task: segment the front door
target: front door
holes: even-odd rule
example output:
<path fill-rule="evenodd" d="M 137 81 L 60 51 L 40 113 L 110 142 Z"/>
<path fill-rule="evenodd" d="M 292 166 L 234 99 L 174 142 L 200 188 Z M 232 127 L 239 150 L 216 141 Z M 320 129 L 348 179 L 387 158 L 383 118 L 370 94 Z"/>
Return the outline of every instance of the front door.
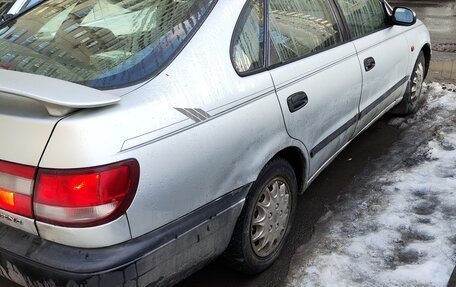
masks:
<path fill-rule="evenodd" d="M 356 134 L 361 131 L 366 127 L 387 108 L 393 104 L 395 99 L 400 98 L 405 91 L 406 83 L 410 75 L 407 75 L 408 59 L 411 53 L 406 39 L 403 34 L 406 28 L 398 26 L 392 26 L 388 24 L 387 16 L 385 8 L 380 0 L 336 0 L 339 6 L 348 26 L 354 44 L 358 53 L 359 61 L 362 68 L 363 80 L 363 87 L 359 110 L 360 110 L 360 119 L 356 130 Z"/>

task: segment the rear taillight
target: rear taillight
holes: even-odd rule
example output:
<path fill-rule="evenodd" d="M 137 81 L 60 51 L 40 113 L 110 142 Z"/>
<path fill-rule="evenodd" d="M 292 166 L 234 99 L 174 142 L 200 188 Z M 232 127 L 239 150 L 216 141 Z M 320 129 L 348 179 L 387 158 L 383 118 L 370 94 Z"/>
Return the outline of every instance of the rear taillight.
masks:
<path fill-rule="evenodd" d="M 33 216 L 32 207 L 32 196 L 34 177 L 36 169 L 32 167 L 20 165 L 2 161 L 0 161 L 0 209 L 2 209 L 13 213 L 31 218 Z"/>
<path fill-rule="evenodd" d="M 37 182 L 34 194 L 34 212 L 37 220 L 63 226 L 80 227 L 85 227 L 99 225 L 113 220 L 125 213 L 135 194 L 139 178 L 139 166 L 136 160 L 129 160 L 97 168 L 63 170 L 53 169 L 38 169 Z"/>

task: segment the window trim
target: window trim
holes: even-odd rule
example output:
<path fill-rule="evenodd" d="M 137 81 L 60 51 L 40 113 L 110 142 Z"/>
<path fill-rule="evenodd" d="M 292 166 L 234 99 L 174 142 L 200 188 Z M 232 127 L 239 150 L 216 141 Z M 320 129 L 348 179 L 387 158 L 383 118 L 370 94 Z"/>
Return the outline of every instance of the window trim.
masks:
<path fill-rule="evenodd" d="M 327 47 L 323 49 L 317 51 L 298 58 L 295 58 L 285 62 L 283 62 L 276 64 L 270 65 L 267 70 L 272 70 L 285 65 L 302 60 L 306 58 L 314 56 L 320 53 L 322 53 L 332 49 L 336 48 L 345 44 L 347 44 L 347 42 L 343 41 L 335 45 Z"/>
<path fill-rule="evenodd" d="M 355 37 L 353 37 L 349 27 L 345 16 L 343 13 L 342 9 L 339 4 L 337 0 L 333 0 L 330 2 L 334 2 L 335 8 L 340 16 L 343 23 L 346 28 L 347 35 L 350 42 L 355 41 L 381 31 L 391 28 L 392 26 L 390 22 L 390 17 L 387 9 L 385 3 L 381 0 L 377 0 L 382 6 L 385 14 L 385 18 L 384 21 L 386 25 L 386 27 L 372 31 L 369 33 L 361 36 Z"/>
<path fill-rule="evenodd" d="M 244 26 L 249 15 L 249 6 L 251 2 L 250 0 L 244 2 L 245 3 L 239 15 L 237 20 L 231 37 L 230 44 L 230 59 L 232 66 L 234 70 L 240 77 L 244 77 L 256 74 L 263 72 L 267 70 L 267 58 L 269 50 L 269 46 L 266 42 L 268 32 L 267 29 L 267 17 L 266 0 L 261 0 L 263 7 L 264 30 L 263 35 L 263 62 L 261 67 L 251 70 L 244 72 L 239 72 L 235 65 L 234 53 L 235 45 L 236 40 L 241 33 Z"/>

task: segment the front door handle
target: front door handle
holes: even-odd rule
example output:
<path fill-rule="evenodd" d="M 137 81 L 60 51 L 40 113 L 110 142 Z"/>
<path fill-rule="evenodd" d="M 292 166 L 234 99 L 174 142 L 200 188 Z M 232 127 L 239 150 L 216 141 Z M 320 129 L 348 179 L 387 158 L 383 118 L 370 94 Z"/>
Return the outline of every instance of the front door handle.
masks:
<path fill-rule="evenodd" d="M 308 103 L 308 98 L 306 93 L 301 91 L 294 94 L 293 94 L 287 98 L 287 102 L 288 106 L 290 112 L 293 113 L 297 111 L 303 107 Z"/>
<path fill-rule="evenodd" d="M 364 60 L 364 65 L 366 72 L 371 70 L 375 67 L 376 63 L 374 58 L 373 57 L 369 57 Z"/>

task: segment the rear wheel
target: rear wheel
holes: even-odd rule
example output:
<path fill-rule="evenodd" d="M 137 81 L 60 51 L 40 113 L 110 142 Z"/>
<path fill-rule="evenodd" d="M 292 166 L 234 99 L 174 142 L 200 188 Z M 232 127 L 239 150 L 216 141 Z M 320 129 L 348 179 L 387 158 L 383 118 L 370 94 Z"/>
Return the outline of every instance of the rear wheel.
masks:
<path fill-rule="evenodd" d="M 235 269 L 244 273 L 251 274 L 259 273 L 269 267 L 278 257 L 291 228 L 297 200 L 297 183 L 295 174 L 290 164 L 285 160 L 280 158 L 271 161 L 264 167 L 257 180 L 252 186 L 245 203 L 244 208 L 239 218 L 234 231 L 233 236 L 224 256 L 227 262 Z"/>
<path fill-rule="evenodd" d="M 406 115 L 416 112 L 423 100 L 422 95 L 422 87 L 425 79 L 426 63 L 424 54 L 421 50 L 415 65 L 410 79 L 410 83 L 402 101 L 398 106 L 398 113 Z"/>

